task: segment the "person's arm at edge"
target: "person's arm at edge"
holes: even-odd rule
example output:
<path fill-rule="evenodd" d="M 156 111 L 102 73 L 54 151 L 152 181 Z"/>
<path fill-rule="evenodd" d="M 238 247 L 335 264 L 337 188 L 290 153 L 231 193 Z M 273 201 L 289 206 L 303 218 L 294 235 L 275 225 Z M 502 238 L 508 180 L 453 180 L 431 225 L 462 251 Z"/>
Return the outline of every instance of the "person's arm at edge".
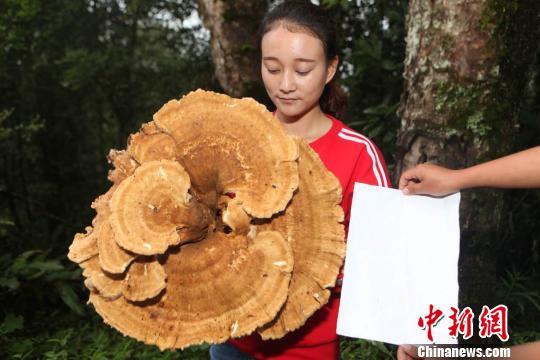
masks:
<path fill-rule="evenodd" d="M 452 170 L 430 164 L 422 164 L 404 172 L 400 178 L 399 187 L 405 194 L 424 194 L 438 196 L 446 195 L 464 189 L 478 187 L 511 188 L 540 188 L 540 145 L 533 148 L 461 170 Z"/>
<path fill-rule="evenodd" d="M 535 360 L 540 359 L 540 340 L 535 342 L 527 343 L 519 345 L 515 345 L 510 347 L 511 351 L 511 359 L 516 360 Z M 502 357 L 498 359 L 503 359 Z"/>
<path fill-rule="evenodd" d="M 515 360 L 536 360 L 540 358 L 540 341 L 535 341 L 537 342 L 532 342 L 523 344 L 510 346 L 511 351 L 511 355 L 510 359 Z M 416 346 L 408 345 L 400 345 L 397 351 L 397 360 L 412 360 L 425 359 L 418 356 Z M 491 359 L 501 360 L 510 358 L 495 357 Z"/>

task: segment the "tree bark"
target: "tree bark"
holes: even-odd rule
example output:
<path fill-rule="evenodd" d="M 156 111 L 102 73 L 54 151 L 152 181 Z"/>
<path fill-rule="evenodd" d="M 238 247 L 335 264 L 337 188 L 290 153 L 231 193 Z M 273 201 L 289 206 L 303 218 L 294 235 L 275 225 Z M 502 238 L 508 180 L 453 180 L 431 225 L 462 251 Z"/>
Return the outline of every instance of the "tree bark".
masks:
<path fill-rule="evenodd" d="M 533 0 L 512 1 L 496 0 L 410 0 L 407 24 L 407 44 L 404 75 L 405 83 L 398 115 L 401 119 L 401 128 L 398 134 L 398 148 L 394 178 L 396 184 L 402 170 L 423 162 L 432 162 L 453 168 L 462 168 L 506 154 L 510 151 L 517 122 L 517 116 L 528 75 L 538 49 L 540 2 Z M 495 253 L 498 237 L 498 228 L 504 206 L 501 192 L 485 190 L 462 192 L 461 214 L 460 297 L 460 306 L 472 306 L 478 316 L 481 305 L 493 305 L 496 273 Z M 478 337 L 471 339 L 477 343 Z"/>
<path fill-rule="evenodd" d="M 266 1 L 260 0 L 255 1 L 243 0 L 234 1 L 230 0 L 198 0 L 199 10 L 204 26 L 211 32 L 211 51 L 215 68 L 215 75 L 224 91 L 230 95 L 236 97 L 249 95 L 254 96 L 259 95 L 261 91 L 257 47 L 257 32 L 259 24 L 268 6 Z"/>

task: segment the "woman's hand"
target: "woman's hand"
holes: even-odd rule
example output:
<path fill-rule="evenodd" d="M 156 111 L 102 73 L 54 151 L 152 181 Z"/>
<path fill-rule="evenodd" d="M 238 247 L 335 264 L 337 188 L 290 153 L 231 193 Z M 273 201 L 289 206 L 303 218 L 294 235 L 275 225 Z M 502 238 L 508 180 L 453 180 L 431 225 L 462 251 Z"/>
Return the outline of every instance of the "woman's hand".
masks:
<path fill-rule="evenodd" d="M 417 349 L 414 345 L 410 345 L 401 345 L 398 347 L 397 354 L 397 360 L 412 360 L 423 359 L 419 357 L 418 358 Z"/>
<path fill-rule="evenodd" d="M 460 189 L 457 183 L 458 170 L 452 170 L 436 165 L 426 163 L 418 165 L 406 171 L 400 176 L 399 187 L 405 195 L 411 195 L 416 194 L 420 195 L 445 196 L 460 190 Z"/>

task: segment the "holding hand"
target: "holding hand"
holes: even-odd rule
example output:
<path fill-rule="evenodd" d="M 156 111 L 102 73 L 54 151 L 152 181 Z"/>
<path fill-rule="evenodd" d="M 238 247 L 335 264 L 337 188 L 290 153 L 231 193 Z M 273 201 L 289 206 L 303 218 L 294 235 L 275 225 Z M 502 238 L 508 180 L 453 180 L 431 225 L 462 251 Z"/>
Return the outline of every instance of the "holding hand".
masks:
<path fill-rule="evenodd" d="M 457 184 L 457 170 L 452 170 L 435 165 L 426 163 L 427 164 L 421 164 L 404 172 L 400 177 L 399 188 L 407 195 L 411 195 L 416 194 L 421 195 L 444 196 L 459 191 L 460 189 Z"/>
<path fill-rule="evenodd" d="M 436 196 L 444 196 L 467 188 L 482 187 L 507 188 L 540 188 L 540 145 L 533 148 L 471 167 L 459 170 L 452 170 L 431 164 L 421 164 L 404 172 L 400 178 L 399 187 L 405 194 L 420 194 Z"/>
<path fill-rule="evenodd" d="M 397 354 L 397 360 L 412 360 L 423 359 L 419 357 L 418 356 L 417 351 L 417 347 L 416 347 L 412 345 L 401 345 L 398 347 Z"/>

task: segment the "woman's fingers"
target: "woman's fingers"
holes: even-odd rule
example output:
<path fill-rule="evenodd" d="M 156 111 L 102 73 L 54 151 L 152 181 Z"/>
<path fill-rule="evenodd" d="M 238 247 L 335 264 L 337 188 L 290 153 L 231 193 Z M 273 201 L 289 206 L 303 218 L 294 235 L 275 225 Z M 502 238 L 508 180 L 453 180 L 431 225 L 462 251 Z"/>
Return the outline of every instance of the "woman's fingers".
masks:
<path fill-rule="evenodd" d="M 412 195 L 416 194 L 421 195 L 444 196 L 460 190 L 453 183 L 455 171 L 446 168 L 431 164 L 420 164 L 404 172 L 400 178 L 399 187 L 405 195 Z"/>
<path fill-rule="evenodd" d="M 409 185 L 413 183 L 417 183 L 421 181 L 419 177 L 421 170 L 420 166 L 416 166 L 416 167 L 409 169 L 402 173 L 402 174 L 399 181 L 399 189 L 403 190 L 405 188 Z"/>
<path fill-rule="evenodd" d="M 412 345 L 401 345 L 398 347 L 397 356 L 397 360 L 411 360 L 422 359 L 418 357 L 417 351 L 417 347 Z"/>

